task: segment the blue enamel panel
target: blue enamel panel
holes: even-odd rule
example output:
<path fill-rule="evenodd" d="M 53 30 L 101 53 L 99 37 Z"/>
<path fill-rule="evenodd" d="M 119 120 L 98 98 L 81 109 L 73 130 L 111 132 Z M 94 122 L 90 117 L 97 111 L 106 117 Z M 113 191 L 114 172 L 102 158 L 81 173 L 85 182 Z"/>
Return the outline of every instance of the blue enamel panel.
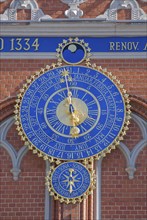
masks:
<path fill-rule="evenodd" d="M 52 181 L 51 179 L 52 186 L 55 192 L 59 195 L 65 198 L 72 199 L 82 196 L 88 189 L 90 186 L 91 181 L 89 172 L 82 164 L 75 162 L 68 162 L 60 165 L 56 168 L 52 175 Z"/>
<path fill-rule="evenodd" d="M 95 155 L 102 151 L 107 147 L 112 144 L 116 137 L 120 132 L 123 126 L 125 118 L 125 106 L 123 98 L 119 90 L 113 82 L 106 76 L 96 70 L 82 66 L 64 66 L 49 71 L 43 74 L 32 83 L 26 91 L 23 97 L 20 110 L 20 114 L 21 122 L 24 132 L 28 138 L 28 139 L 36 148 L 49 156 L 65 160 L 73 159 L 74 160 L 78 160 L 90 157 Z M 70 132 L 71 126 L 65 123 L 64 122 L 64 117 L 68 117 L 69 106 L 65 107 L 65 111 L 61 112 L 61 118 L 59 119 L 57 110 L 62 102 L 67 99 L 67 91 L 65 83 L 60 83 L 61 73 L 64 69 L 69 70 L 73 80 L 69 83 L 69 87 L 73 95 L 72 98 L 81 101 L 87 109 L 89 115 L 77 126 L 80 130 L 79 138 L 71 138 Z M 84 112 L 84 109 L 79 109 L 80 113 Z"/>
<path fill-rule="evenodd" d="M 20 53 L 33 52 L 37 53 L 42 52 L 56 52 L 57 47 L 58 49 L 58 44 L 63 43 L 61 42 L 65 39 L 69 39 L 66 37 L 54 37 L 26 36 L 21 37 L 19 36 L 11 36 L 9 37 L 5 36 L 1 36 L 0 39 L 0 52 Z M 121 52 L 129 52 L 127 53 L 134 52 L 147 52 L 147 37 L 145 36 L 130 37 L 120 36 L 121 37 L 117 36 L 113 37 L 83 37 L 78 39 L 82 39 L 89 44 L 90 49 L 91 47 L 91 52 L 110 52 L 114 53 Z M 82 48 L 79 48 L 78 53 L 82 60 L 83 52 Z M 69 54 L 70 56 L 68 49 L 67 51 L 65 47 L 64 55 L 68 58 Z M 69 56 L 70 61 L 72 61 L 70 58 Z M 77 59 L 75 56 L 74 59 Z M 78 62 L 77 60 L 75 61 Z"/>

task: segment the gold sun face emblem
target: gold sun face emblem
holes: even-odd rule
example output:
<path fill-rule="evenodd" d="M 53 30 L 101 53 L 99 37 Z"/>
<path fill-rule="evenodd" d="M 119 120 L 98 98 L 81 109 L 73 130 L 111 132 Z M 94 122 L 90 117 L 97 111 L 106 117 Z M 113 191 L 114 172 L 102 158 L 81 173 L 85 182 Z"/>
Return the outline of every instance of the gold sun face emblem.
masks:
<path fill-rule="evenodd" d="M 62 83 L 66 82 L 67 84 L 67 81 L 71 82 L 72 81 L 72 77 L 70 76 L 70 72 L 68 70 L 64 69 L 61 73 L 61 77 L 60 82 Z"/>
<path fill-rule="evenodd" d="M 69 74 L 70 74 L 68 70 L 64 69 L 61 74 L 61 75 L 65 77 L 69 76 Z"/>

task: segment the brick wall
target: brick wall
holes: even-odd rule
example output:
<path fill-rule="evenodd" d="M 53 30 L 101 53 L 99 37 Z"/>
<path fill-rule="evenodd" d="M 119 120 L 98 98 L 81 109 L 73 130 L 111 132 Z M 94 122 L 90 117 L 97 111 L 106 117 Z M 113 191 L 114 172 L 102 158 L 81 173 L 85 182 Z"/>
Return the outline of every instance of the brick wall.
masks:
<path fill-rule="evenodd" d="M 125 171 L 125 157 L 121 154 L 119 150 L 116 150 L 104 159 L 102 166 L 102 219 L 107 220 L 119 220 L 117 219 L 126 220 L 124 219 L 131 220 L 144 220 L 147 218 L 146 205 L 146 200 L 147 196 L 146 191 L 146 186 L 147 182 L 146 175 L 146 169 L 147 161 L 146 163 L 147 148 L 145 148 L 140 154 L 137 160 L 136 165 L 137 170 L 135 174 L 135 179 L 129 180 Z"/>
<path fill-rule="evenodd" d="M 35 157 L 31 152 L 27 153 L 23 160 L 21 164 L 21 173 L 18 181 L 14 181 L 12 178 L 12 175 L 10 171 L 12 169 L 12 165 L 11 160 L 7 153 L 5 149 L 0 148 L 1 163 L 0 165 L 1 169 L 0 176 L 0 189 L 1 195 L 0 200 L 0 219 L 3 220 L 36 220 L 34 219 L 40 220 L 44 219 L 44 201 L 45 189 L 44 184 L 45 168 L 45 164 L 43 160 Z M 17 135 L 16 130 L 12 136 Z M 12 138 L 11 136 L 8 138 Z M 15 147 L 16 145 L 12 145 Z"/>

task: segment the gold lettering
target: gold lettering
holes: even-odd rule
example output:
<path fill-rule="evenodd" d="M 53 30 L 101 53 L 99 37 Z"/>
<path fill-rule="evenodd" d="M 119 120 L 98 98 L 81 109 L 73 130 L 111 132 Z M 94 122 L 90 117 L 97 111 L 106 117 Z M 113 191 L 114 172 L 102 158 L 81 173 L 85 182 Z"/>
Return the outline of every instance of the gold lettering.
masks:
<path fill-rule="evenodd" d="M 25 39 L 20 38 L 16 38 L 16 39 L 13 38 L 9 41 L 11 41 L 11 49 L 9 50 L 14 51 L 14 50 L 18 51 L 22 50 L 29 51 L 31 47 L 32 49 L 33 47 L 34 51 L 37 51 L 39 47 L 40 46 L 38 41 L 39 39 L 37 38 L 34 40 L 32 44 L 30 44 L 30 38 L 23 38 Z"/>
<path fill-rule="evenodd" d="M 39 46 L 38 38 L 36 38 L 32 45 L 32 47 L 36 48 L 35 49 L 35 51 L 37 51 L 40 45 Z"/>
<path fill-rule="evenodd" d="M 116 51 L 120 51 L 121 50 L 120 46 L 120 42 L 116 42 Z"/>
<path fill-rule="evenodd" d="M 4 48 L 4 42 L 3 38 L 0 38 L 0 50 L 3 50 Z"/>
<path fill-rule="evenodd" d="M 143 50 L 147 51 L 147 44 L 146 42 L 144 49 Z"/>
<path fill-rule="evenodd" d="M 127 50 L 125 51 L 129 50 L 128 51 L 134 50 L 138 50 L 138 48 L 139 42 L 111 42 L 109 43 L 110 45 L 110 50 L 117 51 L 122 51 Z M 147 45 L 146 48 L 147 50 Z"/>
<path fill-rule="evenodd" d="M 22 38 L 16 38 L 17 46 L 16 48 L 15 46 L 15 50 L 19 50 L 18 51 L 22 49 L 22 45 L 21 42 Z"/>
<path fill-rule="evenodd" d="M 108 43 L 110 44 L 110 50 L 115 50 L 114 45 L 115 47 L 115 43 L 113 42 Z"/>
<path fill-rule="evenodd" d="M 16 40 L 12 38 L 10 41 L 11 41 L 11 49 L 9 50 L 13 51 L 14 49 L 14 40 Z"/>
<path fill-rule="evenodd" d="M 126 42 L 122 42 L 122 50 L 127 50 L 127 46 Z"/>
<path fill-rule="evenodd" d="M 134 50 L 138 50 L 138 48 L 139 42 L 132 42 Z"/>
<path fill-rule="evenodd" d="M 22 48 L 26 51 L 28 51 L 30 48 L 30 44 L 29 43 L 30 39 L 29 38 L 25 38 L 24 41 L 25 41 L 25 45 L 26 47 Z"/>
<path fill-rule="evenodd" d="M 132 50 L 132 42 L 128 42 L 127 45 L 127 50 Z"/>

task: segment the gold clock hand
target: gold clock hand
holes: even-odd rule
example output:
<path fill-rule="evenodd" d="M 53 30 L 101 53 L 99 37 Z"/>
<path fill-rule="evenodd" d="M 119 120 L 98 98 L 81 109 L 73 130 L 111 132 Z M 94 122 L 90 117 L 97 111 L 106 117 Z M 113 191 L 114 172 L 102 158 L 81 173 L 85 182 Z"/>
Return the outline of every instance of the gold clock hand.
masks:
<path fill-rule="evenodd" d="M 60 81 L 67 83 L 66 84 L 67 94 L 67 98 L 69 105 L 69 112 L 72 113 L 73 113 L 75 109 L 74 108 L 72 102 L 72 92 L 70 91 L 68 81 L 71 81 L 71 77 L 69 77 L 69 73 L 70 75 L 69 71 L 68 71 L 65 69 L 64 69 L 61 74 L 62 74 L 63 78 L 64 76 L 65 81 L 63 80 Z"/>
<path fill-rule="evenodd" d="M 73 183 L 72 181 L 69 181 L 70 187 L 69 192 L 72 193 L 73 191 L 72 187 Z"/>
<path fill-rule="evenodd" d="M 61 82 L 65 83 L 64 82 L 66 83 L 67 94 L 67 98 L 70 105 L 71 104 L 71 100 L 72 94 L 69 88 L 68 80 L 69 81 L 73 80 L 71 78 L 70 76 L 69 78 L 69 73 L 70 75 L 69 70 L 68 72 L 65 68 L 61 73 L 62 77 L 63 77 L 65 78 L 61 78 Z"/>
<path fill-rule="evenodd" d="M 70 185 L 69 192 L 72 193 L 73 191 L 73 184 L 74 186 L 73 178 L 73 174 L 72 174 L 74 171 L 74 169 L 69 169 L 70 174 L 70 178 L 73 180 L 69 180 L 69 187 Z"/>
<path fill-rule="evenodd" d="M 71 126 L 70 133 L 73 138 L 77 138 L 79 136 L 80 130 L 77 126 L 73 126 L 72 128 Z"/>
<path fill-rule="evenodd" d="M 71 168 L 69 169 L 70 177 L 72 177 L 72 173 L 74 172 L 74 169 Z"/>
<path fill-rule="evenodd" d="M 72 121 L 73 127 L 71 128 L 70 133 L 72 136 L 73 137 L 75 138 L 78 137 L 78 136 L 80 132 L 80 129 L 76 126 L 79 125 L 80 121 L 80 120 L 76 112 L 76 111 L 72 112 L 71 111 Z"/>

